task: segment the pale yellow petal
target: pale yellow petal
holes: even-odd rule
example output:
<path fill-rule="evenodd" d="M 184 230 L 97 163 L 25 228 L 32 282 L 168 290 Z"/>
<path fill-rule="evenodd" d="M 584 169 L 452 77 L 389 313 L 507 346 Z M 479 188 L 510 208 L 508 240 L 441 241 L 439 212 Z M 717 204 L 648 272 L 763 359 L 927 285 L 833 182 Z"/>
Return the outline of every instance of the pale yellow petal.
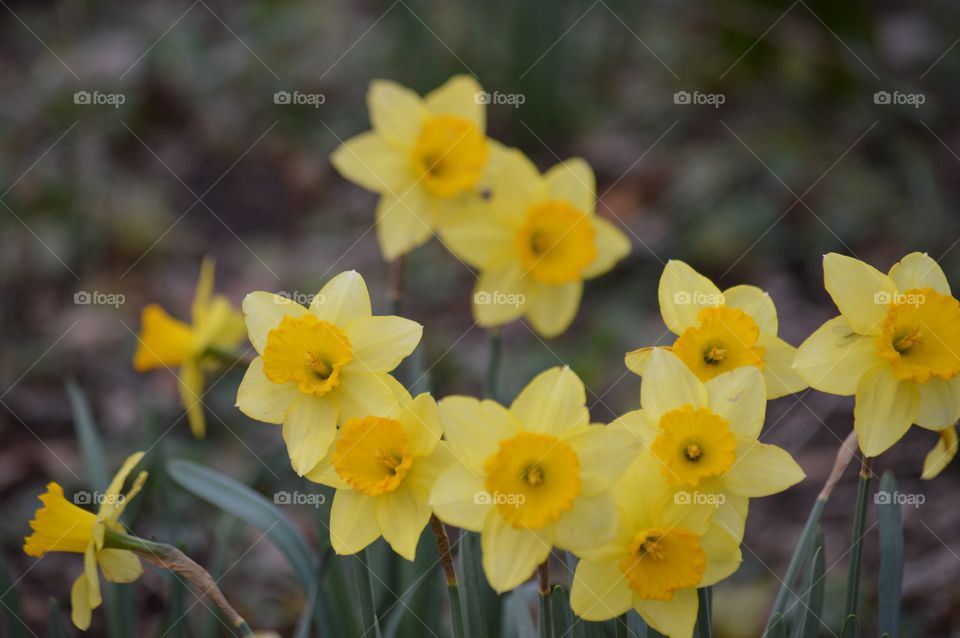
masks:
<path fill-rule="evenodd" d="M 736 459 L 723 478 L 725 487 L 736 495 L 754 498 L 772 495 L 781 492 L 805 479 L 805 473 L 788 452 L 778 446 L 762 443 L 751 437 L 740 435 L 737 439 Z"/>
<path fill-rule="evenodd" d="M 424 500 L 418 499 L 412 489 L 403 482 L 397 489 L 377 497 L 376 517 L 384 538 L 395 552 L 407 560 L 413 561 L 420 537 L 430 518 L 431 509 Z"/>
<path fill-rule="evenodd" d="M 722 374 L 706 382 L 705 386 L 709 397 L 709 408 L 728 422 L 733 432 L 755 437 L 759 436 L 764 422 L 767 398 L 763 376 L 759 369 L 752 366 L 744 366 Z"/>
<path fill-rule="evenodd" d="M 917 385 L 919 393 L 919 410 L 915 421 L 918 426 L 934 430 L 939 430 L 955 424 L 960 418 L 960 377 L 955 377 L 949 381 L 934 378 L 925 383 Z"/>
<path fill-rule="evenodd" d="M 345 333 L 349 340 L 354 357 L 345 368 L 369 372 L 388 372 L 394 370 L 400 362 L 414 351 L 419 343 L 423 332 L 423 326 L 411 320 L 394 316 L 371 316 L 352 320 L 345 326 Z"/>
<path fill-rule="evenodd" d="M 454 115 L 468 120 L 477 124 L 480 131 L 485 131 L 485 105 L 481 95 L 482 89 L 476 79 L 468 75 L 458 75 L 450 78 L 441 86 L 427 94 L 424 98 L 424 103 L 427 109 L 434 115 Z"/>
<path fill-rule="evenodd" d="M 914 252 L 907 255 L 891 268 L 888 275 L 895 283 L 901 292 L 916 288 L 931 288 L 944 295 L 951 295 L 949 283 L 940 265 L 925 253 Z"/>
<path fill-rule="evenodd" d="M 742 541 L 749 508 L 749 498 L 725 492 L 723 502 L 719 504 L 713 518 L 713 524 L 722 529 L 739 543 Z"/>
<path fill-rule="evenodd" d="M 338 490 L 343 489 L 353 489 L 338 474 L 332 464 L 332 457 L 335 451 L 335 445 L 330 445 L 327 454 L 303 477 L 313 482 L 328 486 Z"/>
<path fill-rule="evenodd" d="M 369 318 L 372 314 L 370 298 L 364 278 L 357 272 L 352 270 L 340 273 L 327 282 L 319 292 L 313 298 L 310 305 L 310 311 L 320 319 L 342 327 L 347 326 L 349 322 L 359 319 Z"/>
<path fill-rule="evenodd" d="M 546 338 L 556 337 L 564 332 L 570 325 L 575 317 L 580 304 L 583 288 L 583 281 L 575 281 L 564 284 L 556 285 L 537 284 L 532 291 L 532 298 L 526 307 L 526 315 L 536 332 Z"/>
<path fill-rule="evenodd" d="M 132 583 L 143 573 L 142 565 L 137 554 L 130 551 L 115 549 L 101 549 L 97 554 L 97 560 L 107 581 L 118 583 Z"/>
<path fill-rule="evenodd" d="M 178 372 L 178 386 L 181 402 L 186 412 L 191 431 L 195 438 L 204 438 L 206 429 L 204 406 L 202 399 L 204 391 L 204 379 L 202 370 L 198 361 L 192 361 L 182 365 Z"/>
<path fill-rule="evenodd" d="M 958 448 L 958 436 L 956 426 L 940 430 L 937 443 L 925 457 L 921 478 L 925 480 L 931 480 L 941 473 L 957 454 Z"/>
<path fill-rule="evenodd" d="M 574 499 L 573 509 L 561 516 L 555 527 L 555 543 L 558 548 L 575 552 L 580 549 L 586 549 L 605 544 L 613 540 L 617 530 L 617 507 L 612 495 L 607 491 L 590 496 L 582 495 Z"/>
<path fill-rule="evenodd" d="M 326 454 L 336 436 L 337 408 L 333 401 L 327 398 L 310 395 L 300 395 L 289 407 L 283 419 L 282 433 L 294 471 L 301 477 L 311 471 Z"/>
<path fill-rule="evenodd" d="M 705 386 L 687 367 L 683 362 L 670 352 L 663 349 L 657 348 L 651 353 L 641 385 L 641 405 L 649 414 L 651 419 L 658 422 L 661 416 L 668 411 L 688 405 L 695 407 L 703 407 L 708 405 L 708 395 Z"/>
<path fill-rule="evenodd" d="M 432 489 L 441 476 L 454 464 L 455 460 L 446 442 L 440 440 L 429 456 L 416 456 L 414 461 L 403 482 L 412 490 L 417 498 L 424 503 L 428 503 Z"/>
<path fill-rule="evenodd" d="M 74 625 L 85 632 L 90 626 L 92 618 L 92 608 L 88 599 L 88 585 L 85 577 L 82 573 L 74 582 L 71 588 L 71 619 Z"/>
<path fill-rule="evenodd" d="M 347 140 L 334 151 L 330 158 L 332 165 L 344 178 L 376 193 L 398 193 L 410 186 L 416 180 L 409 155 L 397 147 L 390 144 L 376 132 L 368 131 Z"/>
<path fill-rule="evenodd" d="M 698 612 L 698 598 L 696 588 L 677 590 L 672 601 L 660 601 L 644 600 L 634 597 L 634 607 L 649 625 L 660 633 L 673 638 L 684 638 L 692 636 Z"/>
<path fill-rule="evenodd" d="M 513 589 L 530 578 L 537 567 L 547 559 L 552 547 L 552 526 L 537 531 L 515 528 L 510 525 L 494 510 L 488 517 L 481 536 L 482 560 L 484 571 L 492 588 L 499 593 Z"/>
<path fill-rule="evenodd" d="M 825 287 L 843 316 L 856 333 L 866 335 L 875 335 L 879 333 L 890 303 L 897 292 L 897 287 L 891 278 L 869 265 L 856 259 L 835 253 L 831 253 L 824 256 L 823 262 Z"/>
<path fill-rule="evenodd" d="M 794 363 L 797 349 L 775 335 L 769 334 L 761 334 L 758 339 L 757 345 L 764 348 L 764 364 L 763 375 L 765 380 L 768 399 L 773 399 L 798 392 L 808 387 L 807 383 L 794 367 Z"/>
<path fill-rule="evenodd" d="M 505 408 L 495 401 L 489 400 L 480 401 L 472 397 L 460 396 L 449 396 L 438 402 L 438 409 L 446 440 L 455 459 L 465 466 L 475 475 L 482 477 L 484 461 L 499 450 L 499 442 L 514 435 L 520 430 L 521 426 L 517 419 Z"/>
<path fill-rule="evenodd" d="M 402 148 L 413 147 L 423 122 L 428 113 L 421 98 L 415 92 L 389 80 L 375 80 L 371 83 L 367 96 L 367 104 L 373 129 L 390 143 Z"/>
<path fill-rule="evenodd" d="M 429 393 L 421 393 L 409 403 L 403 406 L 399 414 L 399 419 L 403 425 L 405 434 L 412 454 L 419 457 L 429 456 L 433 452 L 441 438 L 443 430 L 436 401 Z"/>
<path fill-rule="evenodd" d="M 640 376 L 644 374 L 650 356 L 655 347 L 644 347 L 633 351 L 626 353 L 624 361 L 627 368 L 632 372 Z M 668 350 L 670 348 L 663 348 Z"/>
<path fill-rule="evenodd" d="M 110 518 L 115 510 L 120 500 L 119 496 L 128 476 L 144 456 L 144 452 L 135 452 L 127 457 L 121 467 L 113 477 L 105 493 L 105 497 L 102 502 L 98 512 L 98 516 L 101 520 Z"/>
<path fill-rule="evenodd" d="M 263 361 L 261 357 L 256 357 L 247 369 L 237 391 L 236 406 L 242 413 L 255 420 L 273 424 L 280 424 L 291 403 L 299 397 L 300 393 L 295 383 L 279 384 L 274 383 L 267 378 L 263 371 Z"/>
<path fill-rule="evenodd" d="M 572 158 L 555 165 L 544 174 L 549 197 L 568 202 L 574 207 L 582 211 L 590 212 L 594 210 L 596 199 L 596 183 L 594 173 L 588 163 L 581 158 Z"/>
<path fill-rule="evenodd" d="M 901 438 L 916 419 L 919 407 L 919 393 L 913 382 L 901 381 L 894 375 L 889 366 L 880 365 L 865 374 L 857 386 L 854 414 L 854 427 L 857 433 L 860 448 L 866 456 L 874 457 L 884 452 Z"/>
<path fill-rule="evenodd" d="M 458 258 L 474 268 L 482 270 L 504 263 L 512 259 L 515 251 L 514 242 L 516 230 L 509 225 L 497 222 L 492 218 L 489 203 L 476 206 L 469 207 L 460 214 L 447 216 L 438 225 L 438 232 L 445 247 Z"/>
<path fill-rule="evenodd" d="M 486 328 L 499 326 L 512 321 L 523 315 L 531 299 L 528 298 L 526 280 L 523 268 L 517 260 L 512 260 L 493 266 L 481 272 L 472 294 L 472 308 L 474 317 L 479 325 Z"/>
<path fill-rule="evenodd" d="M 623 428 L 630 432 L 630 434 L 639 440 L 641 447 L 650 447 L 658 434 L 658 423 L 651 420 L 647 414 L 642 410 L 633 410 L 622 415 L 612 422 L 608 427 L 613 428 Z M 635 456 L 640 453 L 635 450 Z"/>
<path fill-rule="evenodd" d="M 530 206 L 549 198 L 546 184 L 539 171 L 530 159 L 520 149 L 506 148 L 497 153 L 497 162 L 493 171 L 491 187 L 492 195 L 487 214 L 491 217 L 491 221 L 515 231 L 523 221 L 527 210 Z"/>
<path fill-rule="evenodd" d="M 352 372 L 342 376 L 340 384 L 332 395 L 340 408 L 339 422 L 342 423 L 350 419 L 371 416 L 395 416 L 406 402 L 410 401 L 410 395 L 395 378 L 385 373 L 368 373 Z"/>
<path fill-rule="evenodd" d="M 258 353 L 262 354 L 266 344 L 269 332 L 278 325 L 285 316 L 298 317 L 308 312 L 306 308 L 288 298 L 268 292 L 251 292 L 241 302 L 250 341 Z"/>
<path fill-rule="evenodd" d="M 492 498 L 486 490 L 483 477 L 458 462 L 454 462 L 436 482 L 431 492 L 429 502 L 438 517 L 446 523 L 468 531 L 481 532 L 487 516 L 493 508 Z"/>
<path fill-rule="evenodd" d="M 700 584 L 701 588 L 710 586 L 732 575 L 739 567 L 742 561 L 742 557 L 738 540 L 718 526 L 713 525 L 709 531 L 700 538 L 700 543 L 707 556 L 707 565 Z"/>
<path fill-rule="evenodd" d="M 607 426 L 593 425 L 587 427 L 566 439 L 567 443 L 575 450 L 580 463 L 581 490 L 583 494 L 592 495 L 608 490 L 613 483 L 620 478 L 642 449 L 642 437 L 624 424 L 624 420 Z"/>
<path fill-rule="evenodd" d="M 702 308 L 722 305 L 723 297 L 718 287 L 683 261 L 669 260 L 661 276 L 658 289 L 658 298 L 662 317 L 667 327 L 676 334 L 682 333 L 685 329 L 699 325 L 698 314 Z"/>
<path fill-rule="evenodd" d="M 524 430 L 562 436 L 566 435 L 578 426 L 586 426 L 589 421 L 584 384 L 569 367 L 554 367 L 539 374 L 521 391 L 510 407 L 510 411 L 523 426 Z"/>
<path fill-rule="evenodd" d="M 742 310 L 754 320 L 762 334 L 776 335 L 778 331 L 778 321 L 776 309 L 772 299 L 769 294 L 756 286 L 748 285 L 737 285 L 722 291 L 724 305 Z"/>
<path fill-rule="evenodd" d="M 400 191 L 381 195 L 376 208 L 376 234 L 384 259 L 391 261 L 428 241 L 432 235 L 435 216 L 428 192 L 420 183 Z"/>
<path fill-rule="evenodd" d="M 342 555 L 355 554 L 377 539 L 381 534 L 376 514 L 377 504 L 376 497 L 367 496 L 352 490 L 336 490 L 330 515 L 330 540 L 335 553 Z"/>
<path fill-rule="evenodd" d="M 616 264 L 630 253 L 632 246 L 630 239 L 615 223 L 596 215 L 593 219 L 595 231 L 595 241 L 597 252 L 597 257 L 582 273 L 583 278 L 588 279 L 602 275 L 612 269 Z"/>
<path fill-rule="evenodd" d="M 826 322 L 801 344 L 794 359 L 794 366 L 797 371 L 812 388 L 828 393 L 847 396 L 854 394 L 860 380 L 865 373 L 880 362 L 874 337 L 862 336 L 854 332 L 845 318 L 840 315 Z"/>
<path fill-rule="evenodd" d="M 197 285 L 191 309 L 191 316 L 192 322 L 195 326 L 203 323 L 210 299 L 212 295 L 214 283 L 214 261 L 210 256 L 205 256 L 202 261 Z"/>
<path fill-rule="evenodd" d="M 625 613 L 631 608 L 632 594 L 628 581 L 615 562 L 597 563 L 580 560 L 574 574 L 570 594 L 570 604 L 575 614 L 587 621 L 602 621 L 615 618 Z"/>

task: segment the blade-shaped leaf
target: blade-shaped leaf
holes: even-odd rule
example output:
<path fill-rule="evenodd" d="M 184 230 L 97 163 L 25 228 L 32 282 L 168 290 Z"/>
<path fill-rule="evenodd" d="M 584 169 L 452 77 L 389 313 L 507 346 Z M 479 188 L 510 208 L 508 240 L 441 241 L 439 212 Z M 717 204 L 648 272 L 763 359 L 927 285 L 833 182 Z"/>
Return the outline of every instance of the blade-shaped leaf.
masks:
<path fill-rule="evenodd" d="M 878 517 L 880 556 L 878 591 L 878 632 L 896 638 L 898 632 L 903 570 L 903 533 L 901 508 L 894 498 L 885 499 L 878 506 Z M 893 494 L 898 490 L 893 473 L 885 472 L 880 483 L 880 493 Z"/>

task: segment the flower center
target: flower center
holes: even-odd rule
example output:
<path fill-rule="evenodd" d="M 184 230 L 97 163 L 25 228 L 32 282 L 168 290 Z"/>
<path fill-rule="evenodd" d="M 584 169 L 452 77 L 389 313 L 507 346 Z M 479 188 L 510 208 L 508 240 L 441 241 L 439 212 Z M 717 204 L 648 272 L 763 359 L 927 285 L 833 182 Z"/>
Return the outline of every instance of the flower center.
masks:
<path fill-rule="evenodd" d="M 960 303 L 952 297 L 941 294 L 930 288 L 908 289 L 898 294 L 889 307 L 876 343 L 879 356 L 890 362 L 894 373 L 899 379 L 923 383 L 933 378 L 948 380 L 960 373 Z"/>
<path fill-rule="evenodd" d="M 66 500 L 62 488 L 59 484 L 52 482 L 47 485 L 47 491 L 38 498 L 44 504 L 36 513 L 34 519 L 29 522 L 33 533 L 26 539 L 23 550 L 30 556 L 39 557 L 50 551 L 83 553 L 94 538 L 94 529 L 97 523 L 96 515 Z"/>
<path fill-rule="evenodd" d="M 485 487 L 505 520 L 515 528 L 540 529 L 551 521 L 558 521 L 563 512 L 572 510 L 574 498 L 579 494 L 581 486 L 579 458 L 570 445 L 556 437 L 544 434 L 523 432 L 500 442 L 499 450 L 484 462 L 486 476 Z"/>
<path fill-rule="evenodd" d="M 395 419 L 379 417 L 365 417 L 348 421 L 343 425 L 332 456 L 333 467 L 340 477 L 352 487 L 363 494 L 374 496 L 392 491 L 400 485 L 412 465 L 413 458 L 401 423 Z"/>
<path fill-rule="evenodd" d="M 660 419 L 659 432 L 650 450 L 662 463 L 663 474 L 671 484 L 695 487 L 704 479 L 722 475 L 732 466 L 736 457 L 736 441 L 727 421 L 709 409 L 686 406 L 665 413 Z"/>
<path fill-rule="evenodd" d="M 476 124 L 464 118 L 452 115 L 441 115 L 429 118 L 424 123 L 414 146 L 411 158 L 414 170 L 430 193 L 438 197 L 449 198 L 471 189 L 479 182 L 489 156 L 489 143 Z"/>
<path fill-rule="evenodd" d="M 527 272 L 536 280 L 549 284 L 562 284 L 580 279 L 583 272 L 597 257 L 594 227 L 588 215 L 564 201 L 552 200 L 533 205 L 526 212 L 526 217 L 515 238 L 515 248 Z"/>
<path fill-rule="evenodd" d="M 349 340 L 337 326 L 319 319 L 310 312 L 298 317 L 285 316 L 278 325 L 268 333 L 267 341 L 263 354 L 263 367 L 265 376 L 271 381 L 279 384 L 295 382 L 302 393 L 322 396 L 339 385 L 341 368 L 354 358 Z"/>
<path fill-rule="evenodd" d="M 696 587 L 702 579 L 706 565 L 706 555 L 700 544 L 698 536 L 687 529 L 674 527 L 669 529 L 655 528 L 644 530 L 635 536 L 627 556 L 620 561 L 619 568 L 626 577 L 630 588 L 639 598 L 649 600 L 670 601 L 677 590 Z"/>
<path fill-rule="evenodd" d="M 764 368 L 763 356 L 765 349 L 756 345 L 760 330 L 751 316 L 737 308 L 721 306 L 703 308 L 698 315 L 699 325 L 685 330 L 677 339 L 672 347 L 673 353 L 679 358 L 703 381 L 707 381 L 725 372 L 747 365 Z"/>

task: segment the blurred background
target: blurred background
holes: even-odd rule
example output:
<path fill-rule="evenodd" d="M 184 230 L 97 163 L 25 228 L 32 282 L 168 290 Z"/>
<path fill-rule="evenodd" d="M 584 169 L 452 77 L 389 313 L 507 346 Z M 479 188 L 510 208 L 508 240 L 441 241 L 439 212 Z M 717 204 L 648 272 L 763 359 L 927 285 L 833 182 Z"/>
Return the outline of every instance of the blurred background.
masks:
<path fill-rule="evenodd" d="M 570 365 L 588 384 L 592 416 L 603 422 L 638 406 L 638 379 L 623 367 L 624 352 L 671 339 L 659 318 L 655 287 L 666 259 L 682 258 L 723 287 L 748 282 L 769 290 L 778 307 L 782 336 L 795 345 L 836 311 L 823 290 L 820 256 L 829 250 L 855 255 L 885 270 L 905 253 L 919 249 L 939 260 L 953 283 L 960 286 L 960 217 L 958 213 L 960 8 L 956 3 L 719 0 L 711 3 L 613 0 L 429 0 L 229 3 L 216 0 L 141 3 L 5 0 L 0 13 L 0 327 L 0 543 L 9 578 L 2 601 L 15 597 L 34 636 L 46 635 L 52 608 L 68 613 L 69 587 L 81 564 L 73 554 L 30 559 L 19 549 L 45 483 L 57 479 L 69 493 L 92 487 L 78 444 L 65 383 L 72 379 L 87 397 L 105 444 L 111 474 L 129 452 L 149 448 L 150 482 L 127 522 L 141 535 L 174 542 L 220 577 L 226 595 L 253 625 L 290 635 L 306 598 L 285 560 L 259 532 L 226 516 L 170 483 L 163 462 L 173 456 L 199 460 L 265 493 L 302 488 L 289 467 L 278 429 L 251 421 L 232 407 L 242 368 L 210 379 L 207 439 L 193 441 L 178 404 L 174 376 L 163 370 L 139 376 L 131 367 L 141 308 L 151 301 L 186 319 L 202 256 L 217 258 L 217 288 L 237 304 L 252 289 L 310 295 L 335 273 L 355 268 L 367 278 L 376 311 L 387 312 L 388 271 L 371 232 L 375 197 L 337 176 L 327 158 L 340 141 L 369 128 L 364 96 L 370 79 L 390 78 L 425 93 L 456 73 L 472 73 L 488 92 L 508 96 L 487 110 L 491 135 L 528 153 L 543 170 L 569 156 L 584 156 L 597 171 L 601 213 L 621 225 L 633 239 L 634 251 L 615 271 L 588 284 L 578 319 L 563 337 L 544 342 L 521 322 L 505 329 L 502 395 L 509 399 L 537 372 L 562 362 Z M 799 487 L 751 506 L 741 571 L 715 590 L 716 636 L 731 638 L 758 636 L 795 540 L 851 423 L 852 400 L 807 392 L 771 403 L 763 439 L 789 449 L 809 476 Z M 875 466 L 896 473 L 902 491 L 925 496 L 922 506 L 905 508 L 904 636 L 960 636 L 958 465 L 930 484 L 919 481 L 922 458 L 937 437 L 916 428 Z M 414 388 L 442 394 L 482 392 L 489 340 L 469 314 L 473 274 L 434 241 L 408 258 L 404 314 L 426 325 L 416 365 L 427 373 Z M 214 636 L 224 628 L 178 584 L 151 568 L 125 595 L 133 599 L 139 635 Z M 849 470 L 824 513 L 828 602 L 842 598 L 857 477 Z M 413 596 L 442 585 L 439 569 L 419 578 L 436 553 L 425 537 L 423 565 L 384 565 L 383 607 L 416 582 Z M 875 617 L 876 532 L 865 540 L 863 617 Z M 291 506 L 284 509 L 319 546 L 325 507 Z M 839 605 L 829 605 L 822 636 L 839 634 Z M 403 606 L 396 622 L 416 636 L 425 631 Z M 99 611 L 89 635 L 106 635 L 107 612 Z M 279 92 L 312 96 L 301 104 L 274 97 Z"/>

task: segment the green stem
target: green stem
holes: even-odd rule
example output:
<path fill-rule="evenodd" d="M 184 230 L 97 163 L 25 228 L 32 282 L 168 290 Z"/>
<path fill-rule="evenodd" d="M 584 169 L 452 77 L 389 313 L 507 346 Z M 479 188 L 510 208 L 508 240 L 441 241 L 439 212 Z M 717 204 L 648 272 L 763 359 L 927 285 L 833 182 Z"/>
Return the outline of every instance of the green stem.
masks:
<path fill-rule="evenodd" d="M 711 638 L 712 634 L 712 587 L 698 588 L 698 613 L 696 633 L 697 638 Z"/>
<path fill-rule="evenodd" d="M 372 586 L 370 576 L 368 555 L 365 549 L 354 555 L 353 559 L 355 570 L 355 575 L 359 594 L 362 617 L 361 621 L 362 634 L 364 638 L 371 636 L 381 638 L 381 632 L 375 610 Z"/>
<path fill-rule="evenodd" d="M 551 595 L 549 583 L 549 556 L 537 569 L 539 600 L 539 604 L 540 638 L 553 638 L 554 633 Z"/>
<path fill-rule="evenodd" d="M 858 489 L 856 508 L 854 514 L 852 541 L 852 547 L 848 569 L 847 587 L 844 617 L 855 614 L 857 608 L 862 551 L 862 543 L 866 521 L 867 500 L 871 483 L 872 473 L 869 459 L 864 457 L 861 467 Z"/>
<path fill-rule="evenodd" d="M 490 346 L 486 382 L 486 396 L 494 400 L 499 400 L 498 387 L 500 363 L 501 363 L 502 343 L 501 333 L 499 328 L 494 328 L 490 330 Z"/>
<path fill-rule="evenodd" d="M 454 638 L 464 638 L 463 614 L 460 601 L 458 580 L 456 574 L 450 549 L 449 538 L 442 523 L 435 515 L 431 515 L 430 525 L 435 537 L 438 551 L 445 576 L 448 591 L 451 614 L 451 621 Z"/>
<path fill-rule="evenodd" d="M 615 632 L 616 638 L 627 638 L 629 632 L 628 619 L 627 614 L 623 614 L 615 619 Z"/>
<path fill-rule="evenodd" d="M 405 256 L 401 255 L 389 263 L 390 274 L 390 288 L 388 294 L 388 298 L 392 314 L 396 316 L 400 315 L 402 308 L 404 292 L 404 276 Z"/>

